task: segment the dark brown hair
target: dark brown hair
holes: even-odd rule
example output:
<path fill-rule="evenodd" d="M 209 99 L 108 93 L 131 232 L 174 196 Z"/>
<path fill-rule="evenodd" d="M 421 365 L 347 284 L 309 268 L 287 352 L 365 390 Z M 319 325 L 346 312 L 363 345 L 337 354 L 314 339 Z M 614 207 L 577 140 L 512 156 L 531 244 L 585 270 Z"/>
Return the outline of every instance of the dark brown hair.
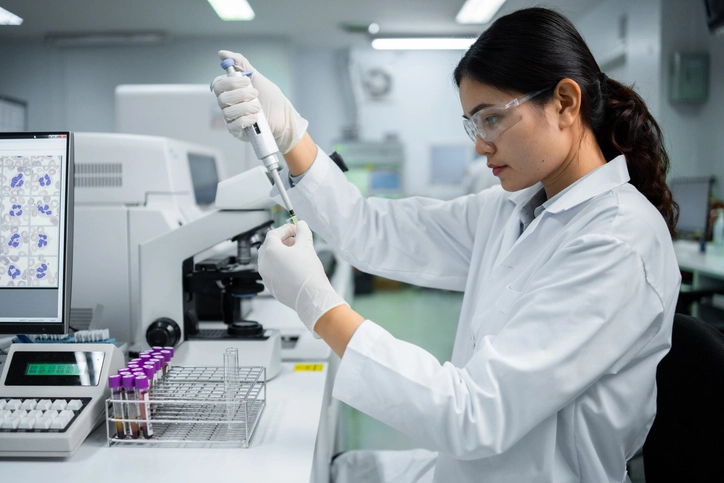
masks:
<path fill-rule="evenodd" d="M 625 155 L 632 184 L 660 211 L 673 237 L 678 216 L 678 208 L 666 183 L 666 177 L 669 167 L 669 158 L 664 146 L 662 132 L 643 100 L 633 89 L 605 76 L 602 72 L 582 37 L 569 20 L 557 12 L 543 8 L 530 8 L 517 11 L 499 19 L 483 32 L 462 58 L 454 72 L 454 78 L 457 85 L 466 77 L 502 90 L 524 93 L 550 89 L 530 102 L 545 104 L 552 95 L 552 87 L 565 77 L 574 80 L 581 88 L 582 95 L 580 115 L 583 123 L 590 127 L 607 161 L 621 154 Z"/>

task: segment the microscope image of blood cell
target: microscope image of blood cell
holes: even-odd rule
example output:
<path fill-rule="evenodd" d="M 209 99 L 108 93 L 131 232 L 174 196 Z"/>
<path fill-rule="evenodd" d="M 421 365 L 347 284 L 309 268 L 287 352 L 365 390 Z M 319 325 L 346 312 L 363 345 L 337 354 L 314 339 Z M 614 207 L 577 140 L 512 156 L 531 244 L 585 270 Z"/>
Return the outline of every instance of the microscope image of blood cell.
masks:
<path fill-rule="evenodd" d="M 62 157 L 58 156 L 34 155 L 32 156 L 0 156 L 0 287 L 18 287 L 37 286 L 58 287 L 57 259 L 60 248 L 58 238 L 62 209 L 60 194 Z"/>

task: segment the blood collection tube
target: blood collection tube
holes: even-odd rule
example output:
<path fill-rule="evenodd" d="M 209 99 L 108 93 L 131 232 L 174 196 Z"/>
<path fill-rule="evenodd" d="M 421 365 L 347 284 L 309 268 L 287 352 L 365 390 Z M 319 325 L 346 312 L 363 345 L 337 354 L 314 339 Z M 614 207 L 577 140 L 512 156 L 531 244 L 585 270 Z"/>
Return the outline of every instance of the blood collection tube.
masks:
<path fill-rule="evenodd" d="M 170 363 L 173 356 L 173 352 L 168 350 L 164 350 L 160 351 L 160 352 L 163 357 L 164 357 L 165 361 L 165 366 L 167 367 L 167 371 L 169 367 L 170 369 Z"/>
<path fill-rule="evenodd" d="M 172 359 L 175 353 L 174 350 L 174 347 L 171 346 L 167 346 L 162 349 L 170 351 L 171 355 Z"/>
<path fill-rule="evenodd" d="M 111 375 L 108 382 L 112 397 L 113 415 L 114 419 L 123 419 L 122 398 L 122 383 L 120 375 Z M 115 421 L 116 437 L 119 439 L 124 439 L 126 435 L 123 421 Z"/>
<path fill-rule="evenodd" d="M 149 391 L 152 390 L 156 372 L 154 366 L 152 365 L 144 365 L 143 367 L 144 375 L 148 378 L 149 384 Z"/>
<path fill-rule="evenodd" d="M 139 439 L 138 409 L 138 405 L 135 387 L 135 375 L 127 375 L 122 377 L 122 384 L 124 391 L 124 403 L 125 415 L 127 420 L 126 433 L 130 434 L 132 439 Z"/>
<path fill-rule="evenodd" d="M 150 421 L 151 417 L 151 409 L 149 401 L 149 379 L 144 375 L 138 375 L 135 379 L 135 386 L 137 391 L 137 395 L 139 410 L 139 416 L 141 431 L 145 439 L 150 439 L 153 435 L 152 425 Z"/>
<path fill-rule="evenodd" d="M 164 357 L 160 354 L 158 354 L 154 359 L 154 360 L 159 361 L 160 368 L 162 372 L 162 376 L 165 376 L 167 373 L 168 365 Z"/>

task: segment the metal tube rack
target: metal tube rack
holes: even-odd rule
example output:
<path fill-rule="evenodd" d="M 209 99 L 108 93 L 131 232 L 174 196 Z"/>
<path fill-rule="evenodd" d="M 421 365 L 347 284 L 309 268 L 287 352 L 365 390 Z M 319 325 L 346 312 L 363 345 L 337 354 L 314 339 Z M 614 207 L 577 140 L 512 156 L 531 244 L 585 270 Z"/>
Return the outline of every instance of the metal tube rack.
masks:
<path fill-rule="evenodd" d="M 109 398 L 106 401 L 106 427 L 109 446 L 129 444 L 142 445 L 184 447 L 237 447 L 248 448 L 266 404 L 266 371 L 264 367 L 240 367 L 237 387 L 230 393 L 225 392 L 224 367 L 189 367 L 171 366 L 166 374 L 154 384 L 149 393 L 150 416 L 146 420 L 136 419 L 124 419 L 122 415 L 114 415 L 114 407 L 128 409 L 131 404 L 137 410 L 141 402 Z M 147 440 L 143 435 L 136 439 L 129 437 L 119 438 L 116 432 L 116 422 L 127 423 L 150 423 L 154 435 Z"/>

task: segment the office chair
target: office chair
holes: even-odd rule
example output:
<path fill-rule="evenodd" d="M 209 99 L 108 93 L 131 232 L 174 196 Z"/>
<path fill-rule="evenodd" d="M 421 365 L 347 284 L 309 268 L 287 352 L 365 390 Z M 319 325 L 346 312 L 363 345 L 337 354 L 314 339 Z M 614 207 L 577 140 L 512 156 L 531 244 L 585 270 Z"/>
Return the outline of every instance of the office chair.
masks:
<path fill-rule="evenodd" d="M 671 482 L 703 482 L 720 481 L 723 468 L 720 459 L 724 454 L 724 335 L 707 323 L 685 314 L 675 314 L 672 335 L 672 348 L 659 364 L 657 370 L 657 415 L 643 448 L 643 464 L 646 483 Z"/>

